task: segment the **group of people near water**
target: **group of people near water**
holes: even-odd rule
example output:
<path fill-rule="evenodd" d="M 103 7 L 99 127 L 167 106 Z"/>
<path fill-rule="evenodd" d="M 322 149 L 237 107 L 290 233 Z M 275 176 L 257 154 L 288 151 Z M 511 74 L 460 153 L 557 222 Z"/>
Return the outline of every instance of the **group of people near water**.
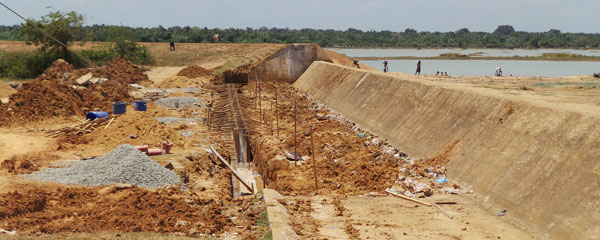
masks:
<path fill-rule="evenodd" d="M 436 77 L 448 77 L 448 72 L 438 71 L 435 74 Z M 421 75 L 421 60 L 420 60 L 418 61 L 417 62 L 417 70 L 415 71 L 415 75 Z M 388 63 L 387 59 L 386 61 L 385 59 L 383 62 L 383 72 L 385 73 L 389 72 Z M 353 59 L 352 62 L 355 64 L 353 65 L 357 68 L 360 68 L 360 65 L 358 60 L 357 59 Z M 496 76 L 502 76 L 502 70 L 501 68 L 497 68 L 496 71 Z M 499 73 L 500 75 L 497 74 Z"/>
<path fill-rule="evenodd" d="M 415 75 L 420 75 L 421 73 L 421 62 L 420 59 L 417 63 L 417 65 Z M 383 63 L 383 72 L 386 73 L 388 72 L 388 64 L 387 60 L 384 60 Z M 436 76 L 443 76 L 447 77 L 448 75 L 448 73 L 446 72 L 437 71 L 435 75 Z"/>

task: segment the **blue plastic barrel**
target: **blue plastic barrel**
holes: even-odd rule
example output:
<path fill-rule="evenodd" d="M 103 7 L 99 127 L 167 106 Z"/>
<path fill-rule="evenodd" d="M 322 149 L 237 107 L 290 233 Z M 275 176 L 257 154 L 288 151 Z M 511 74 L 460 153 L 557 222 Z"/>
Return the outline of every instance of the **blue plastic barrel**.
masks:
<path fill-rule="evenodd" d="M 146 101 L 136 100 L 133 105 L 135 111 L 146 111 L 147 109 Z"/>
<path fill-rule="evenodd" d="M 126 111 L 126 103 L 122 102 L 117 102 L 113 103 L 113 113 L 116 114 L 124 114 Z"/>
<path fill-rule="evenodd" d="M 86 115 L 86 119 L 91 120 L 103 118 L 108 117 L 108 113 L 103 111 L 92 111 L 87 114 Z"/>

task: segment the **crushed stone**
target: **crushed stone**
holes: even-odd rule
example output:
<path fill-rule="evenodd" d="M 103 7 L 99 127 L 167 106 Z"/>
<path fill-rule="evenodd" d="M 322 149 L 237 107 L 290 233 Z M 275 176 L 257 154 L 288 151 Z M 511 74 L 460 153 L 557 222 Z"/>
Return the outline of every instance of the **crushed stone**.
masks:
<path fill-rule="evenodd" d="M 64 184 L 71 184 L 87 186 L 99 186 L 120 183 L 130 184 L 147 188 L 153 188 L 164 187 L 170 185 L 181 184 L 179 176 L 173 172 L 163 167 L 152 159 L 129 144 L 124 144 L 117 147 L 107 154 L 103 156 L 78 163 L 68 168 L 49 168 L 27 175 L 26 178 L 42 181 L 51 182 L 56 182 Z"/>
<path fill-rule="evenodd" d="M 206 108 L 206 107 L 201 101 L 196 98 L 190 97 L 168 97 L 166 98 L 162 98 L 155 101 L 154 103 L 159 106 L 165 108 L 184 108 L 188 106 L 194 108 Z"/>
<path fill-rule="evenodd" d="M 186 118 L 168 117 L 156 117 L 156 120 L 162 124 L 179 123 L 195 123 L 199 120 L 198 119 L 194 118 Z"/>

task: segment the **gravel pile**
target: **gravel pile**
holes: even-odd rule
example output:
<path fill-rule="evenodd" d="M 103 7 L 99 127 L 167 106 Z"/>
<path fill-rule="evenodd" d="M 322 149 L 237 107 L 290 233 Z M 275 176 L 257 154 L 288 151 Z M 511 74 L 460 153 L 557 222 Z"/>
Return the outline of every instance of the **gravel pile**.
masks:
<path fill-rule="evenodd" d="M 104 156 L 78 163 L 69 168 L 50 168 L 42 170 L 26 176 L 28 178 L 41 181 L 54 182 L 65 184 L 74 184 L 86 186 L 95 186 L 108 185 L 116 183 L 123 183 L 135 185 L 140 187 L 153 188 L 162 187 L 170 185 L 180 184 L 180 180 L 178 175 L 160 165 L 149 157 L 132 146 L 127 144 L 119 146 Z"/>
<path fill-rule="evenodd" d="M 199 100 L 195 98 L 191 97 L 168 97 L 166 98 L 159 99 L 154 102 L 154 103 L 159 106 L 165 108 L 184 108 L 188 106 L 196 108 L 206 108 L 206 106 Z"/>
<path fill-rule="evenodd" d="M 175 123 L 195 123 L 199 120 L 195 118 L 186 118 L 168 117 L 156 117 L 156 120 L 160 123 L 164 124 Z"/>
<path fill-rule="evenodd" d="M 159 93 L 173 93 L 177 92 L 190 93 L 200 93 L 201 91 L 202 90 L 196 87 L 187 87 L 185 88 L 170 88 L 166 89 L 152 88 L 147 88 L 143 90 L 143 92 L 152 93 L 158 92 Z"/>

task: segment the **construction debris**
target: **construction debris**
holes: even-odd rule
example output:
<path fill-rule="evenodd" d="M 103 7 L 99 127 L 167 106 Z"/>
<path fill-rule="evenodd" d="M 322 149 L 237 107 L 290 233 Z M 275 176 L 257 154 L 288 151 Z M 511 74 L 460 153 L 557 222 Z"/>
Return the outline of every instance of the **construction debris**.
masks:
<path fill-rule="evenodd" d="M 428 206 L 433 206 L 429 203 L 428 203 L 418 200 L 395 193 L 389 190 L 386 190 L 385 192 L 393 196 L 400 198 L 423 205 Z"/>
<path fill-rule="evenodd" d="M 55 138 L 60 136 L 71 135 L 80 135 L 78 136 L 84 135 L 90 133 L 100 127 L 106 125 L 104 128 L 105 130 L 111 124 L 115 117 L 112 117 L 109 122 L 106 118 L 97 118 L 93 120 L 84 122 L 80 124 L 70 126 L 55 130 L 48 131 L 46 136 Z"/>

